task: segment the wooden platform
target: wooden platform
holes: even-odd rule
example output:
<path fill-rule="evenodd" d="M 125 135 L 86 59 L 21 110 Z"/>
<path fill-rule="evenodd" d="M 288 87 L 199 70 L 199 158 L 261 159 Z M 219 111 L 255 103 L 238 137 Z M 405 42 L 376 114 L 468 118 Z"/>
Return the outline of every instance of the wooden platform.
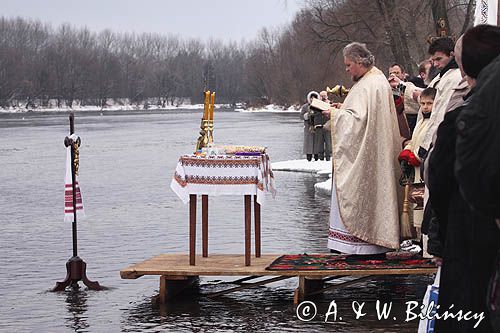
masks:
<path fill-rule="evenodd" d="M 152 258 L 130 266 L 120 271 L 120 274 L 123 279 L 135 279 L 145 275 L 188 276 L 296 276 L 308 276 L 323 277 L 341 275 L 343 276 L 348 275 L 395 275 L 418 274 L 430 274 L 435 273 L 436 269 L 423 268 L 415 269 L 380 269 L 358 270 L 324 270 L 308 271 L 304 270 L 272 271 L 264 269 L 280 256 L 280 254 L 264 254 L 259 258 L 252 258 L 252 266 L 244 266 L 244 255 L 224 254 L 213 254 L 208 257 L 197 256 L 196 261 L 196 266 L 189 266 L 189 254 L 161 254 Z"/>
<path fill-rule="evenodd" d="M 259 258 L 252 258 L 252 266 L 245 266 L 244 255 L 224 254 L 213 254 L 208 257 L 196 256 L 196 266 L 190 265 L 189 254 L 185 253 L 162 254 L 130 266 L 120 271 L 122 279 L 135 279 L 145 275 L 160 275 L 160 301 L 164 302 L 184 289 L 193 286 L 200 276 L 244 276 L 246 277 L 232 282 L 241 286 L 206 296 L 217 296 L 240 290 L 294 277 L 299 277 L 299 285 L 295 293 L 294 301 L 298 302 L 310 296 L 332 289 L 342 287 L 363 281 L 377 275 L 397 275 L 432 274 L 436 272 L 436 268 L 383 269 L 349 270 L 299 270 L 273 271 L 265 269 L 281 254 L 269 254 L 263 255 Z M 353 280 L 332 285 L 325 288 L 325 282 L 346 276 L 354 276 Z M 260 278 L 265 276 L 274 276 L 274 278 L 252 283 L 245 282 L 253 279 Z"/>

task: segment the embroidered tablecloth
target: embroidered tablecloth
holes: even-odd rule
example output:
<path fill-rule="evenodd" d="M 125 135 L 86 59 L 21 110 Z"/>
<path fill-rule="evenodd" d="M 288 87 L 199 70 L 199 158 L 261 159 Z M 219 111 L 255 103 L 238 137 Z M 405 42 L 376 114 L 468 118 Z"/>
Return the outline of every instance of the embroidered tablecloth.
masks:
<path fill-rule="evenodd" d="M 265 200 L 264 192 L 270 192 L 274 198 L 276 192 L 274 182 L 274 177 L 268 155 L 262 154 L 257 156 L 219 155 L 208 156 L 184 155 L 179 158 L 171 184 L 171 188 L 184 203 L 189 202 L 189 195 L 192 194 L 216 196 L 227 195 L 256 195 L 258 204 L 263 204 Z"/>

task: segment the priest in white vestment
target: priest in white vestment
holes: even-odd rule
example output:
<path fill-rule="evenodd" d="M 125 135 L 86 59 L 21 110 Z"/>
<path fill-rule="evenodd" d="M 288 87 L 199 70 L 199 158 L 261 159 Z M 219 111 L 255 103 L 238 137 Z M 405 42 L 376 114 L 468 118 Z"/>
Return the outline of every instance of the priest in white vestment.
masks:
<path fill-rule="evenodd" d="M 330 114 L 331 123 L 333 174 L 328 248 L 347 254 L 376 254 L 399 248 L 400 240 L 400 231 L 399 222 L 402 200 L 399 182 L 400 170 L 397 158 L 403 141 L 399 134 L 394 102 L 390 85 L 382 72 L 374 66 L 374 57 L 363 43 L 351 43 L 344 48 L 343 52 L 346 69 L 354 82 L 344 102 L 337 108 L 333 108 L 325 112 Z"/>

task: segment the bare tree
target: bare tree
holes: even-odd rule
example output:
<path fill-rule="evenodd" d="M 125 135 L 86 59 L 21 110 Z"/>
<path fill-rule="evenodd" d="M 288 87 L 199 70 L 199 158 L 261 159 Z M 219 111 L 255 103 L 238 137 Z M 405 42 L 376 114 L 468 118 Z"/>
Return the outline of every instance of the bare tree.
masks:
<path fill-rule="evenodd" d="M 389 40 L 389 45 L 396 62 L 403 65 L 408 70 L 412 72 L 416 72 L 416 62 L 410 54 L 405 31 L 404 31 L 400 22 L 399 17 L 395 3 L 395 0 L 377 0 L 377 5 L 384 22 L 385 30 Z"/>
<path fill-rule="evenodd" d="M 187 98 L 193 103 L 202 103 L 204 87 L 216 91 L 218 102 L 234 104 L 241 101 L 287 105 L 301 103 L 309 90 L 323 90 L 327 85 L 348 84 L 349 80 L 345 73 L 341 53 L 342 48 L 351 41 L 365 42 L 375 55 L 379 68 L 385 68 L 395 61 L 401 63 L 412 73 L 417 63 L 427 57 L 428 37 L 436 34 L 436 20 L 442 18 L 450 34 L 461 33 L 470 27 L 475 0 L 418 0 L 410 2 L 391 0 L 308 0 L 289 25 L 278 29 L 263 29 L 254 41 L 238 44 L 211 40 L 206 43 L 193 39 L 183 40 L 176 36 L 146 33 L 142 34 L 115 33 L 108 30 L 97 33 L 75 28 L 67 24 L 55 28 L 34 20 L 0 18 L 0 106 L 5 107 L 22 105 L 26 107 L 47 106 L 50 100 L 56 100 L 59 106 L 71 106 L 76 102 L 104 107 L 110 98 L 143 105 L 153 101 L 164 108 L 167 103 L 178 104 Z"/>

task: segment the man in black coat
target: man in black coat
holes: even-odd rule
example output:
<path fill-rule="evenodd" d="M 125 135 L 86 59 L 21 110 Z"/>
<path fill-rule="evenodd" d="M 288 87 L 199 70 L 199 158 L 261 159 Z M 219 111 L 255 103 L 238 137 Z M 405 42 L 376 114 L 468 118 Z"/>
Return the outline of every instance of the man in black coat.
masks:
<path fill-rule="evenodd" d="M 498 56 L 482 71 L 477 80 L 474 98 L 457 119 L 458 137 L 457 135 L 455 170 L 457 179 L 459 179 L 459 188 L 462 195 L 475 212 L 483 216 L 495 218 L 499 229 L 500 227 L 500 93 L 500 56 Z M 494 330 L 500 333 L 500 252 L 496 261 L 496 271 L 490 281 L 489 292 L 487 296 L 488 308 L 490 312 L 490 319 Z M 500 48 L 500 32 L 497 36 L 496 48 Z"/>
<path fill-rule="evenodd" d="M 466 32 L 463 41 L 462 59 L 464 70 L 473 89 L 467 96 L 464 105 L 446 114 L 444 119 L 438 129 L 435 147 L 429 161 L 429 174 L 427 182 L 429 188 L 431 204 L 439 221 L 439 233 L 433 237 L 437 236 L 444 245 L 439 297 L 439 314 L 447 310 L 453 314 L 461 310 L 465 313 L 469 311 L 476 314 L 483 314 L 485 318 L 475 327 L 477 320 L 460 320 L 454 319 L 438 320 L 436 324 L 436 332 L 493 332 L 486 305 L 486 296 L 488 283 L 494 271 L 495 257 L 500 248 L 500 232 L 492 216 L 473 210 L 459 188 L 463 179 L 472 176 L 462 171 L 455 176 L 454 171 L 457 160 L 457 147 L 460 152 L 460 144 L 457 146 L 457 138 L 463 134 L 467 127 L 460 121 L 462 113 L 476 103 L 476 79 L 483 68 L 500 54 L 500 27 L 478 26 Z M 480 131 L 473 135 L 479 135 L 478 140 L 484 140 L 484 135 Z"/>

